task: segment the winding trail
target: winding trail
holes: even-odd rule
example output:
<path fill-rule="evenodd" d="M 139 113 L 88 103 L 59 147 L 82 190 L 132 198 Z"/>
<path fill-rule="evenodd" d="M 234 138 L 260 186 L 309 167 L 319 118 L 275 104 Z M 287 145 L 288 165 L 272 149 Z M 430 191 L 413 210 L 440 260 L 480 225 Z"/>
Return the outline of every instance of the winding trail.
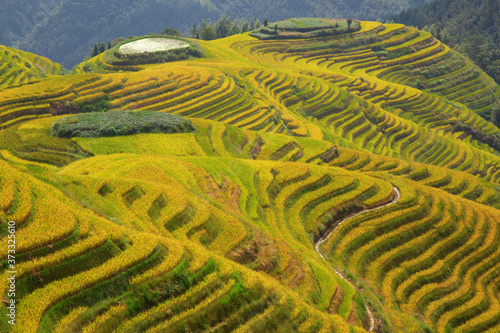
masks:
<path fill-rule="evenodd" d="M 363 210 L 359 212 L 348 216 L 339 221 L 335 227 L 331 232 L 323 234 L 318 240 L 315 244 L 315 249 L 322 259 L 326 261 L 325 257 L 324 257 L 319 249 L 320 244 L 326 241 L 342 224 L 348 220 L 363 214 L 381 209 L 388 206 L 395 204 L 399 200 L 400 196 L 399 190 L 395 187 L 393 187 L 395 194 L 394 198 L 391 202 L 374 208 L 368 209 Z M 357 289 L 346 277 L 345 275 L 338 267 L 332 266 L 335 273 L 342 279 L 351 285 L 355 289 Z M 370 326 L 369 331 L 373 331 L 375 324 L 374 317 L 370 309 L 367 304 L 365 304 L 366 310 L 370 319 Z"/>

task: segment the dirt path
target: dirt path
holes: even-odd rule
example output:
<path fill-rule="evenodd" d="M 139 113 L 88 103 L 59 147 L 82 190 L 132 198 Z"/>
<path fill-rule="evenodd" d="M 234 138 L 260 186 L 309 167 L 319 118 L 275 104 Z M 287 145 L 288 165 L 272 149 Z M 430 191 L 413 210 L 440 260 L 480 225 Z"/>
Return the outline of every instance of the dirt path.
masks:
<path fill-rule="evenodd" d="M 353 218 L 366 213 L 381 209 L 394 204 L 398 201 L 400 197 L 400 193 L 398 189 L 394 187 L 395 194 L 394 199 L 390 202 L 386 204 L 370 209 L 366 209 L 362 211 L 348 216 L 339 221 L 333 230 L 327 234 L 324 234 L 315 244 L 315 249 L 322 259 L 326 261 L 319 249 L 320 244 L 324 242 L 346 221 Z M 341 278 L 348 283 L 355 289 L 357 288 L 348 280 L 343 272 L 337 267 L 332 266 L 335 273 Z M 373 331 L 375 324 L 375 320 L 373 315 L 368 305 L 365 303 L 366 310 L 370 319 L 370 326 L 369 331 Z"/>

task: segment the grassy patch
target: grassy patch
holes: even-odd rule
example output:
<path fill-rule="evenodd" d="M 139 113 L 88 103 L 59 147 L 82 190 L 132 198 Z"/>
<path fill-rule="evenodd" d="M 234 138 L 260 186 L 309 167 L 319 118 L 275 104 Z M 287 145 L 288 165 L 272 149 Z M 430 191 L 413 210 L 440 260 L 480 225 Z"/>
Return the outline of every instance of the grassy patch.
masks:
<path fill-rule="evenodd" d="M 178 116 L 160 112 L 142 111 L 116 111 L 112 112 L 100 112 L 71 116 L 62 118 L 56 121 L 52 127 L 52 132 L 54 136 L 66 138 L 75 137 L 102 137 L 124 135 L 131 135 L 141 133 L 181 133 L 195 131 L 191 121 Z"/>

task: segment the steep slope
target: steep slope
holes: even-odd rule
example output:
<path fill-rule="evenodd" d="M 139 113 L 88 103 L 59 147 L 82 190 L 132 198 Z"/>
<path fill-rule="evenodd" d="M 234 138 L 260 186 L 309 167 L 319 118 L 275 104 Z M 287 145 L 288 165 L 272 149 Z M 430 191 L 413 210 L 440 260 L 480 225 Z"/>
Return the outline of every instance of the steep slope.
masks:
<path fill-rule="evenodd" d="M 500 0 L 483 0 L 477 1 L 455 0 L 450 1 L 436 0 L 423 7 L 406 10 L 389 18 L 396 22 L 423 28 L 431 32 L 438 38 L 452 47 L 456 47 L 471 59 L 498 82 L 500 82 L 500 50 L 499 46 L 500 26 Z"/>
<path fill-rule="evenodd" d="M 483 72 L 425 32 L 400 25 L 360 22 L 360 30 L 345 35 L 295 40 L 293 31 L 278 29 L 274 40 L 259 40 L 246 34 L 200 44 L 206 57 L 166 63 L 116 65 L 109 62 L 113 49 L 77 66 L 78 74 L 47 77 L 31 84 L 2 90 L 0 97 L 0 228 L 2 249 L 7 249 L 8 220 L 16 221 L 17 321 L 14 332 L 138 332 L 231 331 L 302 332 L 402 332 L 495 331 L 500 324 L 498 311 L 499 243 L 499 180 L 498 129 L 475 113 L 489 109 L 500 88 Z M 149 110 L 180 115 L 191 119 L 196 132 L 176 134 L 145 133 L 127 136 L 58 138 L 51 135 L 51 124 L 65 115 L 95 107 L 110 110 Z M 4 282 L 8 274 L 6 250 L 2 252 Z M 4 295 L 10 286 L 0 283 Z"/>

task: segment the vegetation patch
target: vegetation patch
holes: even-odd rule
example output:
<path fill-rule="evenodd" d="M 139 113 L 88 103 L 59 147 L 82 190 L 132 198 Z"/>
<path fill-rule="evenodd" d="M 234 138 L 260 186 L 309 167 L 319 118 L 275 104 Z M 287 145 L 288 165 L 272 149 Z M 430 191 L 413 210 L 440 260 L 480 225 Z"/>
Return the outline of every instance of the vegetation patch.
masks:
<path fill-rule="evenodd" d="M 251 36 L 261 39 L 295 39 L 319 37 L 334 36 L 354 32 L 360 30 L 361 26 L 359 21 L 354 21 L 350 19 L 343 20 L 312 18 L 294 18 L 277 22 L 270 25 L 266 25 L 252 32 Z"/>
<path fill-rule="evenodd" d="M 56 121 L 52 127 L 52 134 L 59 137 L 69 138 L 72 137 L 100 137 L 124 135 L 131 135 L 141 133 L 181 133 L 195 131 L 191 121 L 178 116 L 165 113 L 148 111 L 115 111 L 113 112 L 98 112 L 71 116 L 62 118 Z"/>
<path fill-rule="evenodd" d="M 189 44 L 183 41 L 169 38 L 146 38 L 124 44 L 120 46 L 119 51 L 122 54 L 131 54 L 165 51 L 169 50 L 189 47 Z"/>
<path fill-rule="evenodd" d="M 143 36 L 125 40 L 109 50 L 104 54 L 104 61 L 109 64 L 115 66 L 129 66 L 145 64 L 161 63 L 184 60 L 190 58 L 198 58 L 203 57 L 203 52 L 200 46 L 194 42 L 185 38 L 157 36 Z"/>

